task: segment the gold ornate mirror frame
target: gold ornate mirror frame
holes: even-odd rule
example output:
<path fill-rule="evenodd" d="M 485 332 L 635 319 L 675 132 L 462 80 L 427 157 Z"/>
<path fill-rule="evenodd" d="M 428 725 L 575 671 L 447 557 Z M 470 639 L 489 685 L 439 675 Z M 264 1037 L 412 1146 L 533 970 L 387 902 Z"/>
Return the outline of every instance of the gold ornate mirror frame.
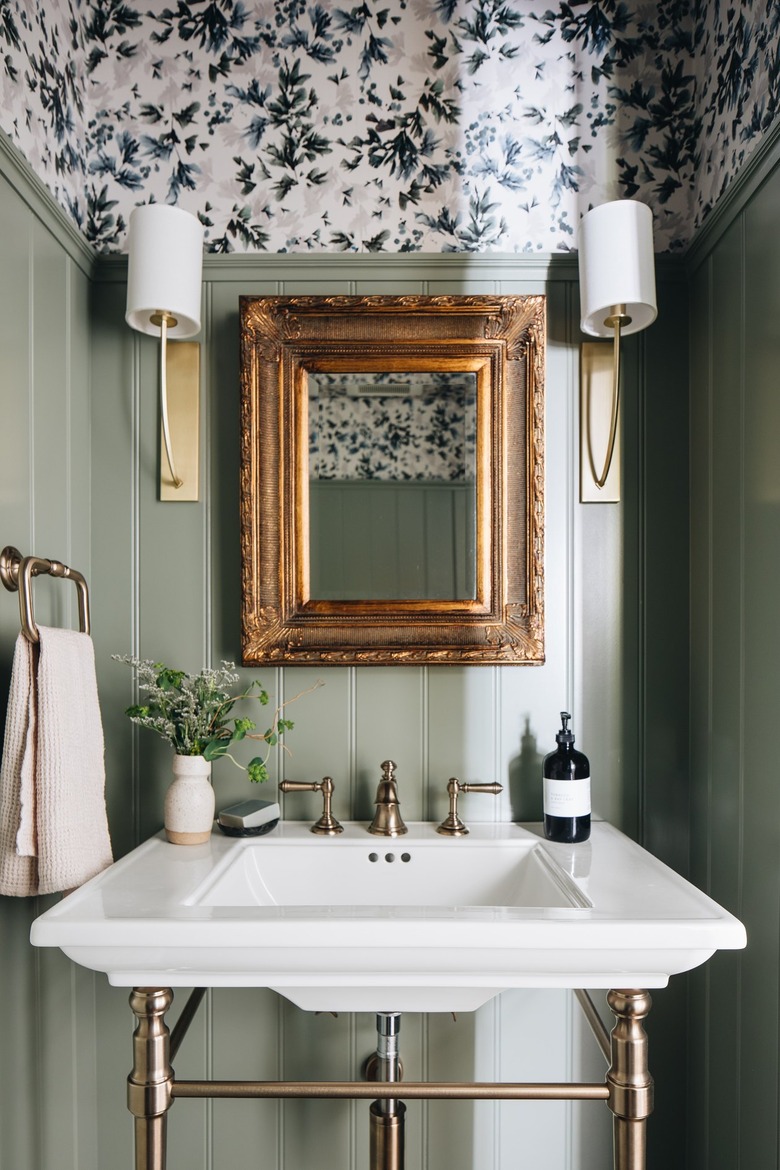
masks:
<path fill-rule="evenodd" d="M 543 616 L 543 398 L 545 306 L 544 296 L 241 297 L 240 305 L 241 351 L 241 518 L 243 663 L 250 666 L 271 663 L 373 664 L 467 663 L 484 664 L 539 664 L 544 661 Z M 310 595 L 309 536 L 309 376 L 316 372 L 335 373 L 470 372 L 477 378 L 475 596 L 464 599 L 325 600 Z"/>

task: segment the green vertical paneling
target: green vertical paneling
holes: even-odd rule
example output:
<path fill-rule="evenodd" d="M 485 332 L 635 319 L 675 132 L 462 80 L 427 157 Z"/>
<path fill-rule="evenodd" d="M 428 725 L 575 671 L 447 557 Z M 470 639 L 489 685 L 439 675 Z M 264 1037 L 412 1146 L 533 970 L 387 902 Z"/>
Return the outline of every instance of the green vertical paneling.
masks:
<path fill-rule="evenodd" d="M 94 647 L 106 747 L 107 800 L 114 853 L 119 857 L 139 841 L 139 797 L 136 747 L 139 736 L 122 713 L 134 699 L 133 682 L 129 668 L 111 662 L 111 655 L 138 652 L 137 562 L 138 544 L 135 524 L 137 512 L 137 472 L 135 464 L 138 386 L 132 359 L 137 346 L 130 331 L 124 327 L 124 289 L 111 285 L 94 289 L 90 307 L 92 325 L 91 510 L 93 556 L 90 581 Z"/>
<path fill-rule="evenodd" d="M 32 521 L 30 363 L 29 356 L 31 327 L 29 297 L 31 258 L 29 216 L 4 178 L 0 182 L 0 237 L 4 255 L 3 277 L 0 281 L 0 388 L 5 454 L 0 463 L 0 512 L 3 545 L 9 540 L 26 551 L 30 546 Z M 36 957 L 27 944 L 30 924 L 36 912 L 36 900 L 0 898 L 0 995 L 7 1006 L 1 1043 L 4 1057 L 0 1065 L 0 1167 L 4 1170 L 37 1165 L 39 1151 L 36 1107 L 38 1035 Z M 15 596 L 0 595 L 0 700 L 5 711 L 14 643 L 19 631 L 19 612 Z"/>
<path fill-rule="evenodd" d="M 743 632 L 744 677 L 743 774 L 744 778 L 743 821 L 746 846 L 741 911 L 751 941 L 742 966 L 741 1018 L 742 1022 L 740 1152 L 745 1166 L 777 1158 L 778 1088 L 778 996 L 780 972 L 780 940 L 776 926 L 780 917 L 780 874 L 777 825 L 780 820 L 780 793 L 771 769 L 765 766 L 765 735 L 776 716 L 776 692 L 780 677 L 780 625 L 777 621 L 777 577 L 780 570 L 780 487 L 776 440 L 780 418 L 777 390 L 777 357 L 775 323 L 780 313 L 780 253 L 776 230 L 780 175 L 776 173 L 757 195 L 745 213 L 744 424 L 744 518 L 741 531 L 744 561 L 744 607 L 740 614 Z M 739 850 L 738 830 L 731 849 Z"/>
<path fill-rule="evenodd" d="M 423 784 L 426 779 L 424 745 L 427 734 L 427 673 L 425 667 L 403 666 L 357 670 L 355 676 L 355 723 L 356 727 L 354 813 L 359 819 L 372 820 L 374 813 L 374 800 L 381 775 L 380 763 L 391 758 L 397 765 L 396 777 L 403 802 L 403 819 L 421 820 L 423 811 Z"/>
<path fill-rule="evenodd" d="M 106 741 L 107 794 L 114 847 L 118 855 L 160 826 L 170 760 L 165 745 L 134 730 L 122 713 L 133 697 L 131 671 L 111 661 L 111 653 L 138 652 L 192 666 L 240 657 L 240 537 L 238 517 L 238 295 L 285 293 L 548 291 L 550 320 L 546 397 L 546 568 L 547 662 L 542 668 L 272 668 L 241 672 L 262 679 L 276 700 L 287 700 L 324 679 L 324 687 L 303 695 L 287 712 L 296 723 L 287 754 L 272 753 L 272 778 L 336 779 L 335 814 L 369 821 L 382 760 L 395 759 L 405 818 L 443 818 L 448 776 L 504 783 L 503 795 L 463 798 L 467 821 L 517 818 L 538 807 L 540 756 L 551 748 L 559 709 L 571 703 L 580 718 L 583 745 L 599 764 L 599 808 L 630 829 L 637 825 L 641 691 L 624 643 L 640 639 L 641 590 L 649 585 L 620 559 L 637 544 L 637 523 L 648 487 L 640 465 L 631 471 L 631 506 L 584 513 L 576 502 L 576 300 L 570 279 L 544 282 L 490 261 L 433 257 L 409 280 L 385 276 L 381 258 L 349 268 L 346 261 L 275 259 L 272 276 L 224 259 L 204 290 L 202 488 L 198 504 L 161 504 L 158 500 L 157 348 L 125 327 L 122 281 L 99 278 L 90 300 L 85 274 L 0 191 L 3 230 L 9 232 L 0 327 L 4 374 L 13 386 L 13 477 L 4 465 L 2 508 L 16 543 L 30 543 L 33 526 L 89 571 L 95 644 Z M 77 970 L 58 954 L 35 955 L 25 942 L 33 905 L 0 906 L 14 952 L 0 954 L 1 987 L 22 986 L 8 1038 L 21 1053 L 10 1076 L 0 1072 L 0 1165 L 28 1170 L 131 1168 L 132 1124 L 124 1102 L 133 1022 L 125 989 L 110 988 L 103 977 Z M 372 1016 L 315 1017 L 262 990 L 211 993 L 176 1062 L 179 1075 L 197 1077 L 355 1076 L 376 1041 Z M 267 1170 L 362 1170 L 367 1161 L 368 1119 L 365 1105 L 180 1101 L 170 1114 L 170 1170 L 212 1170 L 252 1164 Z M 525 1146 L 541 1170 L 602 1170 L 608 1111 L 584 1105 L 577 1151 L 565 1137 L 569 1106 L 526 1108 L 415 1104 L 409 1108 L 408 1170 L 507 1170 Z M 573 1072 L 568 1054 L 569 1008 L 550 1007 L 555 1031 L 545 1031 L 534 997 L 520 993 L 454 1025 L 448 1017 L 404 1017 L 402 1049 L 408 1076 L 492 1076 L 527 1063 L 533 1076 L 541 1049 L 551 1079 Z M 650 423 L 627 411 L 628 447 L 646 444 L 643 427 L 663 429 L 676 379 L 664 380 L 664 351 L 677 358 L 681 334 L 667 330 L 655 351 L 635 346 L 626 371 L 633 390 L 652 366 L 660 398 Z M 247 795 L 246 778 L 224 760 L 214 774 L 219 804 Z M 319 812 L 317 796 L 287 796 L 284 815 L 313 821 Z M 6 683 L 16 614 L 11 600 L 1 618 Z M 550 1125 L 558 1135 L 547 1167 L 542 1158 Z M 38 1084 L 49 1090 L 37 1114 L 32 1105 Z M 48 335 L 33 325 L 44 314 L 54 317 Z M 236 753 L 245 762 L 251 744 Z"/>
<path fill-rule="evenodd" d="M 745 568 L 742 543 L 744 462 L 746 457 L 743 429 L 744 393 L 744 351 L 743 224 L 739 219 L 720 240 L 712 259 L 711 566 L 712 675 L 710 792 L 708 841 L 712 860 L 709 893 L 734 913 L 741 914 L 743 699 L 743 576 Z M 711 1076 L 710 1086 L 708 1143 L 723 1168 L 739 1164 L 739 1096 L 735 1091 L 734 1078 L 739 1060 L 740 1014 L 738 1010 L 743 955 L 731 952 L 716 956 L 708 970 L 708 993 L 711 1021 L 707 1047 L 710 1069 L 730 1069 L 730 1076 Z"/>
<path fill-rule="evenodd" d="M 638 527 L 642 550 L 638 560 L 641 577 L 629 623 L 638 625 L 639 672 L 636 680 L 641 759 L 640 840 L 645 847 L 684 875 L 689 870 L 689 718 L 688 646 L 689 642 L 689 482 L 688 461 L 689 425 L 687 344 L 688 336 L 688 302 L 686 285 L 681 281 L 659 280 L 659 318 L 640 339 L 641 429 L 638 459 L 642 477 L 638 495 L 641 519 L 638 525 L 627 525 L 629 532 Z M 648 1136 L 650 1165 L 685 1168 L 685 1153 L 679 1135 L 685 1131 L 687 1112 L 687 1069 L 678 1056 L 687 1041 L 686 978 L 681 977 L 653 996 L 652 1057 L 654 1070 L 664 1070 L 658 1077 L 655 1117 Z M 625 551 L 627 566 L 631 564 L 629 548 Z M 624 675 L 630 689 L 631 670 Z"/>
<path fill-rule="evenodd" d="M 688 335 L 688 301 L 686 285 L 680 281 L 659 282 L 661 308 L 656 322 L 642 337 L 641 379 L 643 384 L 641 523 L 643 580 L 638 595 L 638 618 L 642 635 L 642 668 L 641 672 L 643 780 L 642 844 L 678 871 L 687 875 L 689 863 L 688 707 L 689 579 L 689 479 L 688 468 L 689 422 L 687 345 Z"/>
<path fill-rule="evenodd" d="M 779 683 L 780 639 L 775 582 L 780 568 L 780 478 L 777 451 L 780 417 L 777 383 L 776 321 L 780 312 L 780 247 L 776 241 L 780 174 L 768 168 L 766 181 L 752 190 L 737 214 L 708 237 L 709 253 L 701 255 L 691 283 L 691 861 L 693 878 L 745 921 L 749 944 L 744 953 L 719 955 L 691 980 L 689 1136 L 690 1165 L 696 1170 L 778 1165 L 778 995 L 780 988 L 778 825 L 780 821 L 780 791 L 765 761 Z"/>
<path fill-rule="evenodd" d="M 1 543 L 15 543 L 22 552 L 62 558 L 89 574 L 89 425 L 88 326 L 85 277 L 48 229 L 3 178 L 0 182 L 0 237 L 5 255 L 0 290 L 0 379 L 5 453 L 0 478 Z M 94 1129 L 89 1119 L 94 1112 L 94 1031 L 88 1014 L 77 1049 L 72 1043 L 80 1013 L 89 1003 L 93 975 L 77 971 L 61 954 L 33 952 L 28 941 L 30 922 L 52 899 L 1 899 L 0 904 L 0 991 L 6 1009 L 0 1082 L 0 1166 L 32 1168 L 54 1165 L 69 1168 L 94 1165 Z M 35 582 L 36 620 L 69 626 L 76 610 L 66 582 Z M 0 608 L 0 698 L 4 711 L 13 645 L 19 629 L 18 599 L 3 592 Z M 84 1073 L 78 1084 L 73 1074 Z"/>
<path fill-rule="evenodd" d="M 211 1020 L 212 1074 L 216 1079 L 281 1079 L 283 1054 L 281 1046 L 283 1002 L 275 993 L 264 989 L 246 989 L 236 992 L 229 990 L 213 990 Z M 263 1170 L 279 1170 L 283 1150 L 283 1104 L 272 1100 L 248 1102 L 238 1101 L 214 1101 L 212 1126 L 208 1146 L 211 1159 L 208 1165 L 216 1170 L 247 1165 Z"/>
<path fill-rule="evenodd" d="M 690 548 L 690 762 L 691 784 L 690 809 L 690 878 L 705 890 L 709 880 L 709 828 L 711 656 L 711 502 L 710 498 L 711 434 L 711 263 L 700 266 L 691 283 L 690 416 L 690 507 L 691 525 Z M 696 970 L 690 978 L 688 1055 L 689 1077 L 689 1122 L 685 1149 L 693 1170 L 708 1170 L 709 1060 L 707 1005 L 709 968 Z"/>

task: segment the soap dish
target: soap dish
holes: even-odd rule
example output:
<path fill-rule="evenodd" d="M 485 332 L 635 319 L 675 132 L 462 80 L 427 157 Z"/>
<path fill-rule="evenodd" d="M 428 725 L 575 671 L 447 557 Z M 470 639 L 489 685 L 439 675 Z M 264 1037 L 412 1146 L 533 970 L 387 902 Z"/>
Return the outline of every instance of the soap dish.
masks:
<path fill-rule="evenodd" d="M 275 828 L 280 818 L 280 808 L 277 802 L 257 800 L 247 800 L 222 810 L 217 816 L 217 825 L 224 834 L 233 837 L 252 837 L 267 834 Z"/>
<path fill-rule="evenodd" d="M 262 825 L 251 827 L 244 827 L 228 826 L 217 820 L 217 824 L 222 833 L 230 837 L 256 837 L 270 833 L 279 824 L 279 817 Z"/>

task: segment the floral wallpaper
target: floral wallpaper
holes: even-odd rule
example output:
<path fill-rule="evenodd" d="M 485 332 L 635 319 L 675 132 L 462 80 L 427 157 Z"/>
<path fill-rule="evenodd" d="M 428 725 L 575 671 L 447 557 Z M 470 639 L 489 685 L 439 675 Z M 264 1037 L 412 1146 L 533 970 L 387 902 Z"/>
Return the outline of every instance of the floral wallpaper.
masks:
<path fill-rule="evenodd" d="M 472 375 L 434 374 L 318 374 L 309 377 L 309 466 L 311 479 L 474 482 L 476 474 L 476 377 Z"/>
<path fill-rule="evenodd" d="M 699 0 L 700 14 L 696 39 L 696 75 L 699 143 L 694 188 L 692 228 L 701 223 L 776 119 L 780 105 L 780 0 L 743 0 L 726 4 L 721 0 Z"/>
<path fill-rule="evenodd" d="M 745 0 L 730 7 L 719 0 L 597 0 L 366 0 L 359 4 L 301 0 L 38 0 L 0 0 L 1 124 L 97 250 L 121 250 L 129 214 L 135 204 L 158 199 L 183 206 L 201 217 L 210 251 L 565 251 L 575 246 L 576 221 L 588 206 L 616 196 L 636 196 L 654 207 L 658 250 L 681 249 L 776 116 L 778 95 L 779 0 Z"/>

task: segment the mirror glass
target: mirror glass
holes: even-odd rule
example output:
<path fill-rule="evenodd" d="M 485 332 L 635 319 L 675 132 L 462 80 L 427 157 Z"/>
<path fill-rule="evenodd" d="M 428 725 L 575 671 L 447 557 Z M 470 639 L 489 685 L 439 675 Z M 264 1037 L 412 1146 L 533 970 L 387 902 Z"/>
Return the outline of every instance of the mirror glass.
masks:
<path fill-rule="evenodd" d="M 466 600 L 476 597 L 476 374 L 467 372 L 355 372 L 308 372 L 309 466 L 309 585 L 311 598 L 334 600 L 384 600 L 399 599 Z"/>

